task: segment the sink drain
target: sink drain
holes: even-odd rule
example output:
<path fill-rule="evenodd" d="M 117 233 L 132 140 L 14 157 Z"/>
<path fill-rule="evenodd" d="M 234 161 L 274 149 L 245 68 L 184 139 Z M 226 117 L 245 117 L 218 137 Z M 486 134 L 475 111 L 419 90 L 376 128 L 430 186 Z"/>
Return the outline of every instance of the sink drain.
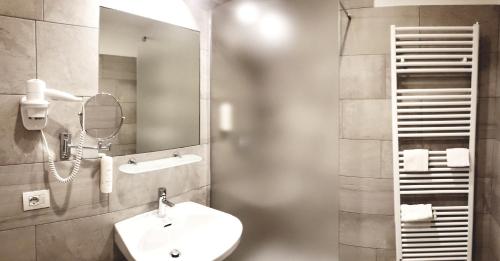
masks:
<path fill-rule="evenodd" d="M 171 257 L 176 258 L 178 258 L 181 254 L 181 252 L 179 250 L 175 249 L 170 252 Z"/>

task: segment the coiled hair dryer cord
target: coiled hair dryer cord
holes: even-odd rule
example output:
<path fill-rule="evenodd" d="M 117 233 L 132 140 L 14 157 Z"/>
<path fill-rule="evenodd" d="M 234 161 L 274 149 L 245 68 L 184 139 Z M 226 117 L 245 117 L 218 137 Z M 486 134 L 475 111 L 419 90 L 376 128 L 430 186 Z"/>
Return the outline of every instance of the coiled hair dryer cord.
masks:
<path fill-rule="evenodd" d="M 40 130 L 45 149 L 48 155 L 48 159 L 49 171 L 58 181 L 64 183 L 68 183 L 72 181 L 76 177 L 79 172 L 80 167 L 83 154 L 83 147 L 85 139 L 84 106 L 82 106 L 82 128 L 79 137 L 79 143 L 78 143 L 76 156 L 73 162 L 73 167 L 71 172 L 69 176 L 65 177 L 61 177 L 57 171 L 54 160 L 55 160 L 54 155 L 50 150 L 48 144 L 47 140 L 43 131 L 44 130 Z"/>

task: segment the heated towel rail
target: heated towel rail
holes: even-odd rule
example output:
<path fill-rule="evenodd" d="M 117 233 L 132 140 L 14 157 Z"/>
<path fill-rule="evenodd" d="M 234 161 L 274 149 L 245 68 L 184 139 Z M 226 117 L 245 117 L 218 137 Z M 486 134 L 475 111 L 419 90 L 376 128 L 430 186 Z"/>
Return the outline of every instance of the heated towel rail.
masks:
<path fill-rule="evenodd" d="M 474 177 L 474 155 L 475 149 L 478 63 L 479 23 L 471 26 L 405 27 L 391 26 L 391 61 L 393 160 L 395 218 L 397 261 L 426 261 L 459 260 L 471 261 L 472 245 Z M 425 223 L 402 223 L 400 219 L 400 205 L 407 200 L 414 203 L 428 203 L 433 200 L 434 221 Z M 429 171 L 408 172 L 403 169 L 403 149 L 429 148 Z M 470 152 L 470 166 L 465 168 L 449 168 L 446 163 L 446 149 L 458 143 L 468 147 Z M 439 198 L 456 196 L 459 200 L 450 205 Z"/>

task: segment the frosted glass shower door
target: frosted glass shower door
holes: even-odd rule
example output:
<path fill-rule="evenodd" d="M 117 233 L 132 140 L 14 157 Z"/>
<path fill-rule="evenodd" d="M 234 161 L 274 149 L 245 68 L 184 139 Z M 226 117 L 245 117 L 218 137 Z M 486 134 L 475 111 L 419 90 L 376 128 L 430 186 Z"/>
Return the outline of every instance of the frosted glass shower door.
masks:
<path fill-rule="evenodd" d="M 211 126 L 212 206 L 235 215 L 242 220 L 244 231 L 240 245 L 228 260 L 247 261 L 304 260 L 338 260 L 338 191 L 337 186 L 338 170 L 339 109 L 338 86 L 338 2 L 325 0 L 305 1 L 278 0 L 274 1 L 229 1 L 213 10 L 212 27 Z"/>

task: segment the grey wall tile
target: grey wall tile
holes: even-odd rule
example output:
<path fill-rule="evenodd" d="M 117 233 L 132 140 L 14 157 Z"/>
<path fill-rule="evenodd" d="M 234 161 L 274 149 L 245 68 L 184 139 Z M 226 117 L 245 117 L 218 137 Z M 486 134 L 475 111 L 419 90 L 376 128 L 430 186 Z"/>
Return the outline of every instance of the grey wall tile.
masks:
<path fill-rule="evenodd" d="M 52 261 L 81 260 L 120 260 L 121 253 L 117 253 L 118 249 L 114 248 L 113 225 L 122 220 L 157 208 L 157 202 L 152 203 L 105 214 L 82 218 L 36 226 L 36 231 L 37 261 L 43 261 L 48 260 Z M 202 187 L 171 198 L 172 201 L 177 203 L 187 201 L 193 201 L 201 204 L 205 204 L 208 191 L 208 187 Z"/>
<path fill-rule="evenodd" d="M 490 53 L 480 52 L 479 62 L 478 91 L 478 97 L 495 97 L 497 89 L 497 71 L 498 61 L 497 57 L 498 53 Z"/>
<path fill-rule="evenodd" d="M 81 110 L 82 104 L 79 102 L 55 101 L 51 101 L 49 109 L 49 119 L 46 128 L 43 129 L 50 149 L 55 157 L 56 162 L 60 160 L 60 146 L 59 135 L 62 133 L 68 133 L 72 134 L 73 144 L 77 144 L 79 140 L 79 136 L 81 131 L 80 119 L 78 114 Z M 48 161 L 48 154 L 44 147 L 44 159 Z M 91 138 L 86 135 L 86 141 L 90 142 Z"/>
<path fill-rule="evenodd" d="M 36 73 L 35 34 L 35 22 L 23 19 L 0 16 L 0 60 L 2 61 L 0 64 L 0 93 L 5 94 L 25 94 L 26 81 L 35 77 Z M 0 2 L 0 9 L 2 4 Z"/>
<path fill-rule="evenodd" d="M 345 8 L 347 9 L 358 8 L 369 8 L 374 6 L 374 0 L 342 0 L 341 2 L 343 3 Z"/>
<path fill-rule="evenodd" d="M 39 20 L 43 18 L 43 0 L 25 0 L 21 1 L 17 0 L 2 0 L 0 3 L 0 15 L 3 15 L 19 17 L 31 19 L 35 19 Z"/>
<path fill-rule="evenodd" d="M 116 97 L 116 81 L 112 79 L 99 77 L 99 92 L 107 93 L 112 95 Z"/>
<path fill-rule="evenodd" d="M 354 140 L 340 139 L 340 175 L 346 176 L 365 177 L 380 177 L 381 151 L 381 141 L 375 140 Z"/>
<path fill-rule="evenodd" d="M 209 200 L 208 202 L 209 196 L 210 186 L 205 186 L 203 187 L 194 189 L 174 197 L 171 197 L 170 200 L 175 203 L 179 203 L 189 201 L 195 202 L 206 206 L 209 206 Z"/>
<path fill-rule="evenodd" d="M 98 29 L 59 24 L 44 22 L 37 22 L 37 59 L 38 77 L 46 81 L 50 87 L 81 96 L 91 96 L 96 94 L 98 90 Z"/>
<path fill-rule="evenodd" d="M 498 188 L 500 187 L 500 182 L 498 177 L 495 177 L 492 181 L 492 190 L 491 201 L 490 212 L 492 216 L 492 219 L 496 221 L 499 225 L 500 223 L 500 206 L 499 201 L 500 203 L 500 193 Z"/>
<path fill-rule="evenodd" d="M 492 173 L 491 182 L 492 189 L 491 198 L 490 212 L 492 216 L 492 219 L 496 221 L 497 224 L 500 224 L 500 162 L 499 160 L 495 160 L 495 171 Z M 500 141 L 497 140 L 497 158 L 498 156 L 498 152 L 500 148 Z M 500 238 L 500 233 L 499 236 Z"/>
<path fill-rule="evenodd" d="M 391 76 L 391 65 L 390 54 L 386 54 L 385 57 L 386 60 L 385 65 L 386 65 L 385 72 L 386 94 L 386 98 L 389 99 L 390 99 L 392 95 Z"/>
<path fill-rule="evenodd" d="M 393 201 L 393 184 L 391 179 L 377 179 L 367 178 L 345 177 L 340 176 L 340 182 L 341 186 L 340 191 L 340 210 L 343 211 L 356 213 L 375 214 L 392 215 L 394 206 Z"/>
<path fill-rule="evenodd" d="M 113 211 L 157 201 L 157 191 L 159 187 L 166 187 L 168 191 L 168 196 L 175 196 L 191 190 L 207 186 L 209 183 L 208 171 L 209 159 L 205 157 L 208 149 L 207 145 L 195 146 L 171 150 L 126 156 L 114 157 L 114 190 L 110 197 L 110 210 Z M 147 173 L 132 175 L 123 173 L 118 170 L 119 166 L 126 163 L 130 157 L 136 158 L 138 162 L 163 158 L 171 157 L 174 152 L 179 152 L 181 155 L 191 153 L 204 157 L 201 162 Z"/>
<path fill-rule="evenodd" d="M 110 155 L 128 155 L 135 154 L 136 152 L 136 144 L 116 144 L 114 141 L 111 147 L 111 151 Z"/>
<path fill-rule="evenodd" d="M 498 8 L 494 6 L 467 5 L 469 6 L 424 6 L 420 7 L 420 24 L 424 26 L 431 26 L 435 25 L 446 26 L 471 25 L 475 23 L 476 21 L 480 23 L 480 31 L 481 35 L 480 42 L 480 52 L 483 53 L 497 52 L 498 48 Z"/>
<path fill-rule="evenodd" d="M 491 226 L 491 216 L 488 214 L 484 214 L 480 213 L 482 214 L 476 214 L 474 217 L 474 238 L 473 247 L 476 249 L 485 249 L 490 248 L 490 241 L 489 243 L 491 236 L 490 232 Z"/>
<path fill-rule="evenodd" d="M 386 94 L 386 73 L 385 55 L 358 55 L 354 56 L 340 56 L 340 98 L 346 99 L 381 98 L 385 98 Z"/>
<path fill-rule="evenodd" d="M 498 98 L 496 98 L 494 99 L 495 103 L 495 110 L 494 114 L 496 115 L 500 115 L 500 99 Z M 495 135 L 494 135 L 498 142 L 500 139 L 500 128 L 497 128 L 496 131 Z M 496 118 L 495 123 L 496 126 L 500 126 L 500 117 L 494 117 Z M 500 95 L 500 92 L 499 93 Z"/>
<path fill-rule="evenodd" d="M 99 57 L 100 74 L 99 79 L 99 92 L 104 92 L 113 95 L 121 104 L 123 113 L 125 117 L 124 123 L 119 132 L 117 138 L 113 139 L 112 145 L 111 155 L 121 155 L 134 154 L 136 151 L 136 134 L 137 130 L 136 121 L 137 116 L 136 109 L 137 94 L 136 71 L 136 58 L 101 54 Z"/>
<path fill-rule="evenodd" d="M 135 144 L 136 142 L 137 125 L 135 124 L 123 124 L 118 134 L 118 140 L 120 144 Z"/>
<path fill-rule="evenodd" d="M 341 103 L 342 109 L 341 124 L 342 138 L 355 139 L 372 139 L 391 140 L 391 113 L 390 100 L 343 100 Z"/>
<path fill-rule="evenodd" d="M 392 141 L 382 141 L 381 158 L 381 177 L 384 178 L 393 178 L 393 163 L 392 152 L 393 154 L 392 147 Z"/>
<path fill-rule="evenodd" d="M 22 200 L 22 192 L 27 191 L 36 190 L 43 187 L 44 178 L 43 169 L 43 163 L 38 163 L 36 164 L 28 164 L 4 166 L 0 167 L 0 185 L 1 204 L 0 213 L 0 224 L 3 229 L 7 229 L 15 227 L 20 227 L 28 224 L 20 224 L 19 220 L 22 215 L 32 215 L 37 212 L 29 212 L 23 213 Z M 19 225 L 11 224 L 13 223 L 17 223 Z"/>
<path fill-rule="evenodd" d="M 114 216 L 119 213 L 113 213 L 101 215 L 41 225 L 36 227 L 36 233 L 37 261 L 55 261 L 59 260 L 63 261 L 70 260 L 113 260 L 113 226 L 115 222 Z"/>
<path fill-rule="evenodd" d="M 479 249 L 473 249 L 473 260 L 476 261 L 499 261 L 493 256 L 493 252 L 492 249 L 488 248 L 481 248 Z"/>
<path fill-rule="evenodd" d="M 201 99 L 200 102 L 200 144 L 209 144 L 210 142 L 210 100 L 208 99 Z"/>
<path fill-rule="evenodd" d="M 377 261 L 392 261 L 396 260 L 396 253 L 395 249 L 377 249 Z"/>
<path fill-rule="evenodd" d="M 500 223 L 494 220 L 492 220 L 490 228 L 491 230 L 491 239 L 490 243 L 494 261 L 496 261 L 500 260 L 500 247 L 497 246 L 500 246 Z"/>
<path fill-rule="evenodd" d="M 68 24 L 79 25 L 93 27 L 99 27 L 99 0 L 74 0 L 70 1 L 62 0 L 44 0 L 44 20 L 54 22 Z"/>
<path fill-rule="evenodd" d="M 496 55 L 497 65 L 496 70 L 497 68 L 496 85 L 495 96 L 498 97 L 500 96 L 500 66 L 498 66 L 498 61 L 500 58 L 500 52 Z M 489 59 L 492 59 L 490 55 Z"/>
<path fill-rule="evenodd" d="M 480 177 L 475 179 L 475 212 L 480 213 L 488 213 L 490 212 L 490 208 L 492 204 L 492 180 L 489 178 L 482 178 Z"/>
<path fill-rule="evenodd" d="M 369 54 L 385 54 L 389 53 L 390 25 L 394 24 L 400 26 L 415 26 L 419 24 L 419 11 L 418 7 L 386 7 L 382 8 L 365 8 L 349 10 L 352 17 L 351 23 L 347 23 L 346 18 L 342 16 L 341 24 L 342 34 L 344 37 L 342 42 L 344 47 L 341 54 L 344 55 Z"/>
<path fill-rule="evenodd" d="M 477 110 L 478 115 L 477 119 L 478 123 L 477 128 L 478 129 L 477 134 L 478 138 L 483 139 L 494 138 L 496 137 L 497 129 L 495 113 L 496 111 L 496 102 L 494 98 L 478 98 Z"/>
<path fill-rule="evenodd" d="M 476 162 L 477 176 L 482 177 L 491 177 L 495 171 L 496 155 L 497 150 L 496 145 L 496 139 L 479 139 L 476 144 Z"/>
<path fill-rule="evenodd" d="M 395 243 L 394 237 L 395 237 L 393 216 L 379 215 L 361 214 L 344 212 L 340 212 L 340 222 L 339 241 L 344 244 L 358 246 L 376 248 L 393 248 Z"/>
<path fill-rule="evenodd" d="M 114 258 L 119 256 L 118 249 L 114 247 L 113 225 L 122 220 L 136 215 L 150 211 L 157 207 L 153 204 L 149 204 L 110 213 L 88 217 L 52 223 L 36 226 L 36 238 L 37 260 L 42 261 L 48 260 L 52 261 L 81 260 L 119 260 Z"/>
<path fill-rule="evenodd" d="M 0 167 L 0 194 L 2 199 L 0 202 L 1 206 L 0 211 L 0 229 L 6 229 L 67 219 L 94 215 L 104 213 L 108 211 L 108 195 L 100 193 L 99 186 L 100 175 L 99 174 L 99 160 L 87 160 L 83 162 L 78 175 L 72 183 L 68 184 L 59 183 L 47 170 L 48 166 L 45 166 L 45 172 L 43 163 L 4 166 Z M 51 207 L 37 210 L 27 211 L 23 211 L 22 202 L 22 192 L 31 191 L 41 189 L 50 189 Z M 72 162 L 57 162 L 56 167 L 61 176 L 67 176 L 71 170 Z"/>
<path fill-rule="evenodd" d="M 48 162 L 44 164 L 44 168 L 46 177 L 44 178 L 48 189 L 52 190 L 51 194 L 54 211 L 60 213 L 63 211 L 69 211 L 73 206 L 88 205 L 94 205 L 95 210 L 102 209 L 100 212 L 107 210 L 107 204 L 108 194 L 102 194 L 99 187 L 100 181 L 100 159 L 89 159 L 82 161 L 79 173 L 72 182 L 72 186 L 58 182 L 49 172 Z M 69 161 L 64 161 L 62 162 L 57 162 L 55 166 L 62 177 L 67 176 L 73 168 L 73 162 Z"/>
<path fill-rule="evenodd" d="M 2 124 L 0 124 L 0 143 L 3 149 L 0 152 L 0 165 L 17 164 L 24 163 L 41 162 L 43 157 L 43 153 L 40 140 L 41 141 L 39 132 L 26 130 L 23 125 L 19 111 L 19 102 L 22 96 L 18 95 L 0 95 L 0 104 L 2 104 L 2 108 L 0 111 L 0 119 L 2 120 Z"/>
<path fill-rule="evenodd" d="M 35 226 L 31 226 L 27 227 L 4 231 L 0 231 L 0 249 L 1 254 L 0 259 L 6 261 L 10 260 L 21 261 L 36 261 L 35 250 Z"/>
<path fill-rule="evenodd" d="M 137 100 L 137 84 L 135 80 L 114 80 L 115 82 L 115 88 L 116 98 L 121 102 L 136 102 Z"/>
<path fill-rule="evenodd" d="M 136 57 L 129 57 L 109 55 L 104 55 L 100 54 L 99 57 L 100 61 L 101 77 L 104 78 L 114 79 L 129 80 L 136 80 L 137 71 L 136 66 Z"/>
<path fill-rule="evenodd" d="M 342 261 L 377 261 L 377 250 L 372 248 L 366 248 L 360 247 L 341 244 L 340 243 L 339 250 L 339 260 Z"/>
<path fill-rule="evenodd" d="M 119 104 L 121 104 L 123 112 L 123 115 L 126 117 L 124 121 L 124 124 L 135 124 L 136 122 L 136 103 L 130 102 L 122 102 Z"/>
<path fill-rule="evenodd" d="M 200 53 L 200 98 L 203 99 L 210 99 L 210 52 L 201 50 Z"/>

